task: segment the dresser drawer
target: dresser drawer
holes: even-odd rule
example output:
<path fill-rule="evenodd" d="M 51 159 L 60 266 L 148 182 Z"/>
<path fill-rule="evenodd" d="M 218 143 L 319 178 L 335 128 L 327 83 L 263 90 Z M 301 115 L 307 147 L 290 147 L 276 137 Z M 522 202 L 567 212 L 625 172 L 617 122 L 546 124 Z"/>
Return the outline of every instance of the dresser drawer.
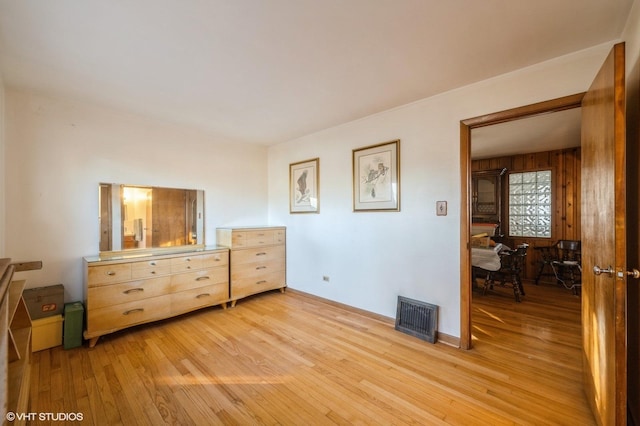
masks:
<path fill-rule="evenodd" d="M 231 269 L 231 279 L 234 283 L 245 277 L 254 277 L 286 270 L 283 260 L 279 259 L 273 259 L 261 262 L 240 264 Z"/>
<path fill-rule="evenodd" d="M 211 306 L 227 302 L 229 298 L 229 291 L 228 282 L 212 284 L 201 287 L 175 293 L 171 294 L 171 313 L 175 315 L 193 310 L 206 306 Z"/>
<path fill-rule="evenodd" d="M 232 252 L 231 262 L 232 266 L 250 263 L 262 262 L 274 260 L 281 260 L 284 264 L 285 254 L 285 245 L 275 245 L 277 246 L 261 247 L 244 249 L 240 250 L 236 250 Z"/>
<path fill-rule="evenodd" d="M 256 230 L 254 231 L 246 231 L 247 237 L 247 247 L 252 247 L 270 245 L 274 244 L 275 238 L 275 230 Z"/>
<path fill-rule="evenodd" d="M 245 247 L 248 246 L 248 239 L 247 232 L 245 231 L 232 231 L 231 236 L 231 244 L 233 248 L 241 247 Z"/>
<path fill-rule="evenodd" d="M 89 333 L 100 332 L 104 333 L 110 330 L 117 330 L 125 327 L 158 319 L 165 318 L 170 315 L 170 295 L 164 295 L 126 303 L 95 309 L 88 310 L 87 317 L 87 330 Z"/>
<path fill-rule="evenodd" d="M 177 292 L 205 286 L 218 283 L 228 283 L 228 269 L 224 267 L 220 268 L 210 268 L 192 272 L 173 275 L 171 277 L 171 292 Z"/>
<path fill-rule="evenodd" d="M 201 269 L 202 267 L 202 255 L 195 255 L 193 256 L 188 256 L 172 258 L 171 261 L 171 272 L 173 273 L 188 272 L 186 271 Z"/>
<path fill-rule="evenodd" d="M 202 268 L 208 268 L 224 266 L 229 264 L 229 254 L 228 250 L 224 250 L 219 252 L 208 254 L 201 255 L 202 263 Z"/>
<path fill-rule="evenodd" d="M 269 245 L 276 244 L 285 244 L 286 229 L 283 227 L 267 227 L 261 228 L 257 227 L 255 228 L 217 228 L 216 233 L 218 244 L 235 249 Z"/>
<path fill-rule="evenodd" d="M 156 276 L 167 275 L 171 273 L 171 259 L 160 259 L 158 260 L 152 260 L 141 262 L 135 262 L 131 264 L 131 275 L 132 279 L 147 278 L 151 278 Z"/>
<path fill-rule="evenodd" d="M 247 277 L 232 281 L 231 290 L 231 298 L 236 299 L 253 294 L 269 290 L 285 287 L 285 271 L 279 271 L 277 272 L 269 273 L 254 277 Z"/>
<path fill-rule="evenodd" d="M 274 233 L 274 244 L 285 244 L 286 242 L 286 234 L 284 229 L 278 229 L 273 231 Z"/>
<path fill-rule="evenodd" d="M 117 264 L 88 267 L 88 287 L 100 286 L 101 285 L 106 285 L 131 279 L 131 264 L 127 263 Z"/>
<path fill-rule="evenodd" d="M 87 309 L 92 309 L 129 302 L 137 301 L 152 297 L 163 295 L 169 293 L 170 283 L 170 276 L 158 277 L 157 278 L 131 281 L 104 286 L 88 288 Z"/>

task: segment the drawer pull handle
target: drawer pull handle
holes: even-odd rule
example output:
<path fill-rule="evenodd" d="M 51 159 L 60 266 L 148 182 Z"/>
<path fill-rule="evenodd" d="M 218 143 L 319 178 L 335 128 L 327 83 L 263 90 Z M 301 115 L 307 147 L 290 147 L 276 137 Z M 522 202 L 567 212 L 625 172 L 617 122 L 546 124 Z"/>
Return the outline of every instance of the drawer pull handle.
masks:
<path fill-rule="evenodd" d="M 117 273 L 113 271 L 110 271 L 106 272 L 106 275 L 111 276 L 115 276 L 116 274 Z"/>
<path fill-rule="evenodd" d="M 156 266 L 156 262 L 154 261 L 152 261 L 148 263 L 150 264 L 148 265 L 152 266 Z"/>
<path fill-rule="evenodd" d="M 256 253 L 256 256 L 262 256 L 268 254 L 265 252 L 259 252 L 261 253 Z"/>
<path fill-rule="evenodd" d="M 135 308 L 137 309 L 132 309 L 124 312 L 123 315 L 127 315 L 135 313 L 142 312 L 144 311 L 144 308 Z"/>
<path fill-rule="evenodd" d="M 157 274 L 156 273 L 156 271 L 151 271 L 150 273 L 153 275 Z"/>
<path fill-rule="evenodd" d="M 256 267 L 256 270 L 266 269 L 268 267 L 264 266 L 260 266 Z"/>
<path fill-rule="evenodd" d="M 258 284 L 263 284 L 268 282 L 265 280 L 261 280 L 255 283 Z"/>
<path fill-rule="evenodd" d="M 130 289 L 123 292 L 124 294 L 128 294 L 142 292 L 145 290 L 142 288 L 132 288 L 134 289 Z"/>
<path fill-rule="evenodd" d="M 211 278 L 208 276 L 202 276 L 197 278 L 196 277 L 196 281 L 199 281 L 208 280 Z"/>
<path fill-rule="evenodd" d="M 185 268 L 187 269 L 191 269 L 191 266 L 190 265 Z"/>
<path fill-rule="evenodd" d="M 191 258 L 185 258 L 186 263 L 187 262 L 190 262 L 191 260 Z"/>
<path fill-rule="evenodd" d="M 204 294 L 200 294 L 195 297 L 198 299 L 205 297 L 209 297 L 210 295 L 210 293 L 202 293 Z"/>

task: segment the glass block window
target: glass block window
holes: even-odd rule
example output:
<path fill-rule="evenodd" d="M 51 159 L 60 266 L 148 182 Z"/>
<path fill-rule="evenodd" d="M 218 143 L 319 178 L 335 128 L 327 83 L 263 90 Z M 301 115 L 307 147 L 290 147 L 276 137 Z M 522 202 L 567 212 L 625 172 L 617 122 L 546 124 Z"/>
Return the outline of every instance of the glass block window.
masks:
<path fill-rule="evenodd" d="M 509 235 L 515 237 L 528 237 L 551 238 L 551 170 L 520 173 L 510 173 L 509 178 Z"/>

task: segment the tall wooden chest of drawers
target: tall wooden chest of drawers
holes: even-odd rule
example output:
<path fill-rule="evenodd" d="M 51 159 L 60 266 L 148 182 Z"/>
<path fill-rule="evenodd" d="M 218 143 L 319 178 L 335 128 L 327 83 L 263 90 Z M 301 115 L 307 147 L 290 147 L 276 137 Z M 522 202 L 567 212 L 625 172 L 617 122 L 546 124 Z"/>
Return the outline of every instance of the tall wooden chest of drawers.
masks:
<path fill-rule="evenodd" d="M 237 300 L 247 296 L 266 291 L 276 289 L 284 290 L 286 286 L 286 227 L 233 227 L 231 228 L 217 228 L 217 245 L 228 247 L 230 251 L 230 298 L 233 307 Z"/>
<path fill-rule="evenodd" d="M 87 322 L 84 337 L 90 340 L 90 347 L 94 346 L 100 336 L 135 325 L 171 317 L 208 306 L 221 305 L 225 308 L 229 298 L 229 250 L 225 248 L 214 248 L 201 251 L 115 259 L 84 258 Z"/>

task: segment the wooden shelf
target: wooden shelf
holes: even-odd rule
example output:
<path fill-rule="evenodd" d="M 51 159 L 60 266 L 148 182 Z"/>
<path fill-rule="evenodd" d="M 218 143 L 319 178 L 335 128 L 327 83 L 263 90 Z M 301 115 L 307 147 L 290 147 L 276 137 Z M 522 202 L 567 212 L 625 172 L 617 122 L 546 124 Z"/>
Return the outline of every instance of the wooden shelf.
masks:
<path fill-rule="evenodd" d="M 20 280 L 18 281 L 12 281 L 9 286 L 9 319 L 14 318 L 19 305 L 22 298 L 22 293 L 24 289 L 26 282 L 25 280 Z"/>
<path fill-rule="evenodd" d="M 31 351 L 31 321 L 30 316 L 22 295 L 25 285 L 25 280 L 11 282 L 9 289 L 9 328 L 8 332 L 9 336 L 8 358 L 10 363 L 16 361 L 26 358 Z"/>
<path fill-rule="evenodd" d="M 12 329 L 9 330 L 10 341 L 9 348 L 9 363 L 27 358 L 31 350 L 30 346 L 31 340 L 31 327 L 25 327 L 24 328 Z"/>
<path fill-rule="evenodd" d="M 28 404 L 31 367 L 30 363 L 31 359 L 31 347 L 30 343 L 31 331 L 29 328 L 28 333 L 29 344 L 26 351 L 21 359 L 9 363 L 8 374 L 8 388 L 10 391 L 8 394 L 7 411 L 18 412 L 28 412 Z"/>
<path fill-rule="evenodd" d="M 6 382 L 0 392 L 1 399 L 0 403 L 6 408 L 7 412 L 13 412 L 24 413 L 28 411 L 29 405 L 29 393 L 30 381 L 32 325 L 30 316 L 25 302 L 22 295 L 26 282 L 23 280 L 11 281 L 15 267 L 4 259 L 0 259 L 0 273 L 1 277 L 0 284 L 0 295 L 2 314 L 1 328 L 3 333 L 2 342 L 0 346 L 7 355 L 2 362 L 2 367 L 7 373 Z M 23 423 L 16 420 L 16 424 Z"/>

